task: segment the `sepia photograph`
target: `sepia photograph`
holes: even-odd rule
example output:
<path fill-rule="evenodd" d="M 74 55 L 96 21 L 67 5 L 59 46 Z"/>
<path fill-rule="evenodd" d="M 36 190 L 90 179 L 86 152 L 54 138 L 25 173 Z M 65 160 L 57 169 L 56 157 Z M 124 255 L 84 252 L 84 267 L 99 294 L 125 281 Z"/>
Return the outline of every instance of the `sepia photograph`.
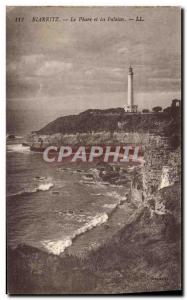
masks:
<path fill-rule="evenodd" d="M 182 52 L 182 8 L 175 6 L 121 6 L 6 6 L 6 240 L 7 262 L 6 268 L 7 294 L 12 295 L 124 295 L 158 293 L 182 294 L 182 174 L 181 170 L 182 144 Z"/>

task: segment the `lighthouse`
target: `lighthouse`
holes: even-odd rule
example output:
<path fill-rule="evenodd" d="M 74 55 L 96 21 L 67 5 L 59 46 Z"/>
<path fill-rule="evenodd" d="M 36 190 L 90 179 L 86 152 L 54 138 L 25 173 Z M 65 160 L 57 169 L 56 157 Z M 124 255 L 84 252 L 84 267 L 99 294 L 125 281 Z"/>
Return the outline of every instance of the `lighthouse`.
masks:
<path fill-rule="evenodd" d="M 131 66 L 129 67 L 128 78 L 128 105 L 131 106 L 133 105 L 133 70 Z"/>
<path fill-rule="evenodd" d="M 124 108 L 125 112 L 129 112 L 136 113 L 137 111 L 137 105 L 134 105 L 134 101 L 133 84 L 133 70 L 131 66 L 129 66 L 128 75 L 128 83 L 127 100 L 127 105 L 124 106 Z"/>

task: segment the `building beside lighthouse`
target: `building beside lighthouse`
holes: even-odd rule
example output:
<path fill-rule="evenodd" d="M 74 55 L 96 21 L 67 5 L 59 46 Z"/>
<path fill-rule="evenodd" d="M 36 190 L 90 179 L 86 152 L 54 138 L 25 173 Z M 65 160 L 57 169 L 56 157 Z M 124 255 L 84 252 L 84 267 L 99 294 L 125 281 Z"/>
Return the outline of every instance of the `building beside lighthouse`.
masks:
<path fill-rule="evenodd" d="M 125 112 L 127 112 L 136 113 L 138 108 L 138 106 L 136 105 L 134 105 L 134 101 L 133 86 L 133 70 L 131 66 L 129 67 L 128 78 L 128 86 L 127 99 L 127 103 L 124 107 Z"/>

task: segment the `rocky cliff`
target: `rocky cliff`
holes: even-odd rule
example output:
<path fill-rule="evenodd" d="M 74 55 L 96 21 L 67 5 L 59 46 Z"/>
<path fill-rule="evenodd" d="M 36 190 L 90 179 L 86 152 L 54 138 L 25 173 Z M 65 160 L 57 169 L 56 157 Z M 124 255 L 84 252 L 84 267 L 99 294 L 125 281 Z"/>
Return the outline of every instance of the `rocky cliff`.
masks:
<path fill-rule="evenodd" d="M 42 134 L 53 134 L 57 133 L 68 134 L 87 132 L 109 131 L 122 130 L 128 132 L 147 132 L 154 133 L 167 134 L 171 135 L 172 131 L 178 132 L 180 127 L 180 111 L 177 110 L 176 112 L 171 114 L 166 112 L 156 113 L 147 113 L 145 114 L 141 113 L 133 114 L 129 113 L 125 113 L 121 107 L 116 109 L 100 110 L 94 109 L 96 110 L 91 109 L 83 112 L 77 115 L 72 115 L 61 117 L 48 124 L 44 127 L 35 133 Z"/>

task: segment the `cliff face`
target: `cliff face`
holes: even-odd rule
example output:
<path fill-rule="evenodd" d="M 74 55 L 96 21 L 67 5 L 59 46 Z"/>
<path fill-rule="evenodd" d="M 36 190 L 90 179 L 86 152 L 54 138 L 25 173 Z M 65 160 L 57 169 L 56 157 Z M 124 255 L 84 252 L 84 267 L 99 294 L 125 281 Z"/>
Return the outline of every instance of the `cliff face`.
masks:
<path fill-rule="evenodd" d="M 152 194 L 159 189 L 166 187 L 173 184 L 175 182 L 180 180 L 181 159 L 181 155 L 180 146 L 176 149 L 171 149 L 170 142 L 169 138 L 162 138 L 159 144 L 156 136 L 150 143 L 145 146 L 144 157 L 144 172 L 143 176 L 144 182 L 144 189 L 147 195 L 148 196 Z"/>
<path fill-rule="evenodd" d="M 108 131 L 101 131 L 99 132 L 91 132 L 93 133 L 88 132 L 84 133 L 68 134 L 63 134 L 59 133 L 50 135 L 37 134 L 33 134 L 27 137 L 27 141 L 34 144 L 36 147 L 40 147 L 41 141 L 42 139 L 42 144 L 45 148 L 49 145 L 57 146 L 66 145 L 109 145 L 130 144 L 145 145 L 153 139 L 155 139 L 155 136 L 148 133 L 129 132 L 121 131 L 116 131 L 112 132 Z M 158 136 L 157 137 L 158 144 L 160 141 L 162 137 Z"/>
<path fill-rule="evenodd" d="M 172 148 L 177 148 L 180 144 L 180 128 L 181 124 L 180 117 L 180 113 L 176 111 L 176 114 L 169 114 L 164 112 L 160 113 L 150 113 L 146 114 L 136 113 L 138 114 L 124 113 L 124 109 L 118 108 L 120 109 L 98 110 L 89 110 L 79 114 L 80 115 L 72 115 L 59 118 L 50 123 L 38 131 L 34 132 L 27 137 L 27 141 L 37 148 L 41 146 L 41 140 L 43 148 L 49 145 L 55 145 L 57 146 L 65 144 L 78 145 L 106 144 L 127 143 L 132 143 L 146 145 L 149 140 L 154 139 L 156 135 L 159 144 L 162 137 L 169 137 L 169 142 Z"/>
<path fill-rule="evenodd" d="M 171 148 L 171 144 L 169 138 L 163 137 L 159 139 L 157 135 L 148 140 L 150 141 L 146 144 L 144 144 L 144 162 L 138 177 L 136 177 L 133 183 L 133 192 L 134 198 L 138 199 L 137 193 L 139 193 L 139 199 L 143 198 L 142 199 L 141 204 L 145 207 L 149 208 L 150 213 L 150 217 L 152 217 L 156 214 L 157 215 L 167 215 L 170 219 L 172 215 L 175 220 L 176 224 L 180 223 L 180 218 L 181 196 L 180 190 L 181 178 L 181 151 L 180 146 L 176 149 Z"/>

